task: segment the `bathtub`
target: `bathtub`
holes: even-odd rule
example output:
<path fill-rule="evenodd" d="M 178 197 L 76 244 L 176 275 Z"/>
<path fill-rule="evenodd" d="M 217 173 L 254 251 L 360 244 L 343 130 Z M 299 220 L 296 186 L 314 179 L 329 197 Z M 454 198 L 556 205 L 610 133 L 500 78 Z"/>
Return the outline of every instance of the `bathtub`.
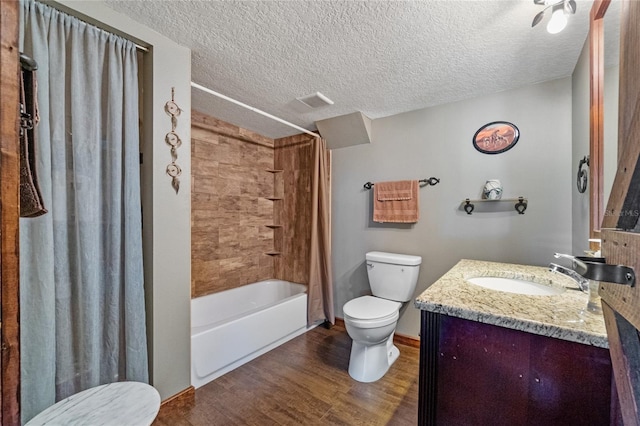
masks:
<path fill-rule="evenodd" d="M 312 327 L 307 327 L 307 301 L 306 286 L 279 280 L 267 280 L 250 284 L 237 288 L 193 299 L 191 303 L 191 382 L 194 387 L 198 388 L 228 372 L 305 332 Z"/>

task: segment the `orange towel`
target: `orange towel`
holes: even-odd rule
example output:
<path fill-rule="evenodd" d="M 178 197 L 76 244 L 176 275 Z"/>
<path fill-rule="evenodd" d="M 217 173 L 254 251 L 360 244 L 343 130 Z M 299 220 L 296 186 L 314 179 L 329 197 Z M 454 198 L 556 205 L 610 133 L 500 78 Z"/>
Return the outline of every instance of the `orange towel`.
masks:
<path fill-rule="evenodd" d="M 416 180 L 408 180 L 404 181 L 384 182 L 378 182 L 374 184 L 373 203 L 373 222 L 416 223 L 419 217 L 419 201 L 418 194 L 419 182 Z"/>

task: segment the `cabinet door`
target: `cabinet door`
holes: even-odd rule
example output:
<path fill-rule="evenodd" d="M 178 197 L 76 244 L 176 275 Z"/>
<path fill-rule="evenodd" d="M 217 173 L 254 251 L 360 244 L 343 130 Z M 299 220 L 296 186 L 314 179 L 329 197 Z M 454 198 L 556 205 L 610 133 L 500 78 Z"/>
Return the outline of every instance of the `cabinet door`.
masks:
<path fill-rule="evenodd" d="M 614 424 L 615 411 L 611 411 L 611 406 L 618 406 L 611 394 L 612 386 L 612 367 L 608 351 L 605 349 L 532 334 L 529 355 L 530 362 L 529 397 L 527 425 L 605 425 Z"/>
<path fill-rule="evenodd" d="M 421 381 L 421 392 L 435 396 L 436 401 L 431 405 L 435 411 L 435 418 L 425 413 L 420 420 L 424 424 L 465 426 L 484 425 L 534 425 L 559 426 L 580 424 L 609 425 L 611 415 L 611 364 L 608 351 L 604 349 L 487 324 L 441 315 L 439 320 L 438 347 L 430 347 L 437 360 L 437 384 L 431 392 L 422 388 L 426 381 Z M 423 331 L 422 336 L 426 337 L 430 333 Z"/>
<path fill-rule="evenodd" d="M 461 426 L 484 425 L 526 425 L 529 386 L 529 364 L 530 338 L 528 334 L 518 331 L 442 315 L 441 320 L 437 366 L 437 383 L 436 424 Z"/>

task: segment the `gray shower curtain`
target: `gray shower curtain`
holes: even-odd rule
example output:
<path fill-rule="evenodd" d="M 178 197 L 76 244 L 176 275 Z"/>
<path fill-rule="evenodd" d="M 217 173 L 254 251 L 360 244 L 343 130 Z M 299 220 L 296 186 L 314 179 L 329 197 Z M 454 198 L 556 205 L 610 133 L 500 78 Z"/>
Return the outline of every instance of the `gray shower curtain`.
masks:
<path fill-rule="evenodd" d="M 37 61 L 38 100 L 40 120 L 36 129 L 37 169 L 44 201 L 49 213 L 36 218 L 20 219 L 21 387 L 22 421 L 26 421 L 57 401 L 84 389 L 105 383 L 125 380 L 148 381 L 142 258 L 141 209 L 140 199 L 137 60 L 134 44 L 40 3 L 23 1 L 21 33 L 23 50 Z"/>

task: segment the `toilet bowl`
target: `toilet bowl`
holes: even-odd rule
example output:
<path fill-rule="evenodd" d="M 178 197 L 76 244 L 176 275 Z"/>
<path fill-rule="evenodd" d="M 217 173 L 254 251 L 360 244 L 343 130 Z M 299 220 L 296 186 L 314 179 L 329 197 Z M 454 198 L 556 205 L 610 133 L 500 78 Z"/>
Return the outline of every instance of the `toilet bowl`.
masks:
<path fill-rule="evenodd" d="M 374 382 L 383 377 L 399 355 L 399 350 L 393 344 L 393 336 L 399 316 L 399 310 L 401 303 L 378 298 L 371 296 L 363 296 L 346 303 L 343 308 L 345 326 L 348 334 L 353 339 L 349 367 L 349 373 L 352 378 L 361 382 Z"/>
<path fill-rule="evenodd" d="M 373 296 L 361 296 L 346 303 L 343 307 L 345 327 L 352 341 L 349 369 L 350 376 L 359 382 L 374 382 L 383 377 L 399 355 L 399 349 L 393 345 L 393 337 L 399 317 L 399 312 L 403 302 L 407 302 L 413 295 L 417 280 L 422 257 L 417 256 L 380 252 L 368 252 L 366 256 L 367 271 Z"/>

